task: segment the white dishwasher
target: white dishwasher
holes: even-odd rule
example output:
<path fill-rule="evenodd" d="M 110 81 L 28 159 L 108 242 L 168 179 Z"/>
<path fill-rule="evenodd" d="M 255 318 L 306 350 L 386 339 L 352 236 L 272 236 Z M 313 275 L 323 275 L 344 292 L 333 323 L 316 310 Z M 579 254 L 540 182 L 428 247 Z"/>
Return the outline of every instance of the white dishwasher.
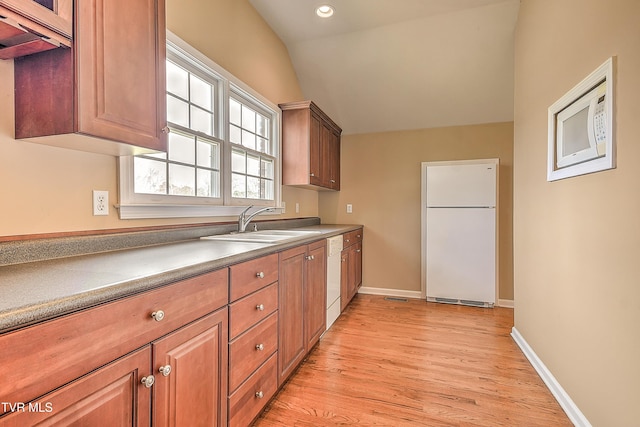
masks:
<path fill-rule="evenodd" d="M 341 311 L 340 293 L 341 289 L 340 285 L 341 277 L 341 252 L 343 248 L 343 235 L 327 238 L 327 299 L 326 304 L 327 308 L 326 325 L 327 331 L 339 316 Z"/>

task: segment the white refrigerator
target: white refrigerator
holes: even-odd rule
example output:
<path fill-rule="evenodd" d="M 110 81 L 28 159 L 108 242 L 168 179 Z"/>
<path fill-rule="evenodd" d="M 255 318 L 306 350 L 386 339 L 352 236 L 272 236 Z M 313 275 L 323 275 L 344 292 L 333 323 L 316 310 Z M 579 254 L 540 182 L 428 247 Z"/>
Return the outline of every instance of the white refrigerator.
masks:
<path fill-rule="evenodd" d="M 426 194 L 426 236 L 425 255 L 426 293 L 428 301 L 490 307 L 495 304 L 497 287 L 496 277 L 496 212 L 498 159 L 490 159 L 479 161 L 440 162 L 427 162 L 425 178 Z"/>

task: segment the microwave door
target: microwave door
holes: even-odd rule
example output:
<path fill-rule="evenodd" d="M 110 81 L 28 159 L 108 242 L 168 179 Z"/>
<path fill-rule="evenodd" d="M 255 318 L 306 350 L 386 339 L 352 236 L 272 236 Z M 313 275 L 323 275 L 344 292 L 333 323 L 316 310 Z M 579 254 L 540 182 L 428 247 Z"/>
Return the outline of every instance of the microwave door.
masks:
<path fill-rule="evenodd" d="M 596 147 L 596 143 L 593 131 L 593 117 L 595 106 L 595 99 L 592 103 L 579 100 L 557 115 L 557 167 L 560 168 L 584 162 L 598 157 L 598 152 Z"/>

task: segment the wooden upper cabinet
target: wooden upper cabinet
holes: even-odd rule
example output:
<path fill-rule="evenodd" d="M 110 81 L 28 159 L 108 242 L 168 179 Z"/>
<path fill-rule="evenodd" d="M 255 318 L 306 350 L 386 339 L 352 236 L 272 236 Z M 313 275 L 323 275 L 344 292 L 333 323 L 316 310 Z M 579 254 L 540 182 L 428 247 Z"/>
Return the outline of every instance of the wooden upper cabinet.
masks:
<path fill-rule="evenodd" d="M 340 146 L 341 128 L 334 122 L 311 101 L 284 103 L 279 105 L 282 110 L 282 122 L 283 136 L 282 140 L 283 152 L 283 184 L 319 190 L 340 190 Z"/>
<path fill-rule="evenodd" d="M 56 49 L 15 59 L 15 83 L 16 139 L 27 138 L 33 142 L 113 155 L 127 155 L 166 150 L 166 117 L 165 76 L 166 40 L 164 0 L 146 0 L 131 2 L 127 0 L 84 0 L 75 2 L 74 38 L 70 49 Z"/>
<path fill-rule="evenodd" d="M 10 59 L 65 46 L 71 46 L 72 32 L 72 0 L 0 0 L 0 59 Z"/>

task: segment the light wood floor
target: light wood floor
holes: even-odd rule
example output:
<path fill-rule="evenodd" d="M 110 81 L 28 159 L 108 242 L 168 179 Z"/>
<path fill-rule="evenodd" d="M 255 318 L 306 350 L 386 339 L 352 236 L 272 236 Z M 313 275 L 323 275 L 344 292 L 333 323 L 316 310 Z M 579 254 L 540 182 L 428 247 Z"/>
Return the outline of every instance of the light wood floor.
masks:
<path fill-rule="evenodd" d="M 510 426 L 568 426 L 572 424 L 510 336 L 514 310 L 502 308 L 489 309 L 430 303 L 423 300 L 389 301 L 379 296 L 357 295 L 351 304 L 255 423 L 256 427 L 286 426 L 361 425 L 394 426 Z"/>

